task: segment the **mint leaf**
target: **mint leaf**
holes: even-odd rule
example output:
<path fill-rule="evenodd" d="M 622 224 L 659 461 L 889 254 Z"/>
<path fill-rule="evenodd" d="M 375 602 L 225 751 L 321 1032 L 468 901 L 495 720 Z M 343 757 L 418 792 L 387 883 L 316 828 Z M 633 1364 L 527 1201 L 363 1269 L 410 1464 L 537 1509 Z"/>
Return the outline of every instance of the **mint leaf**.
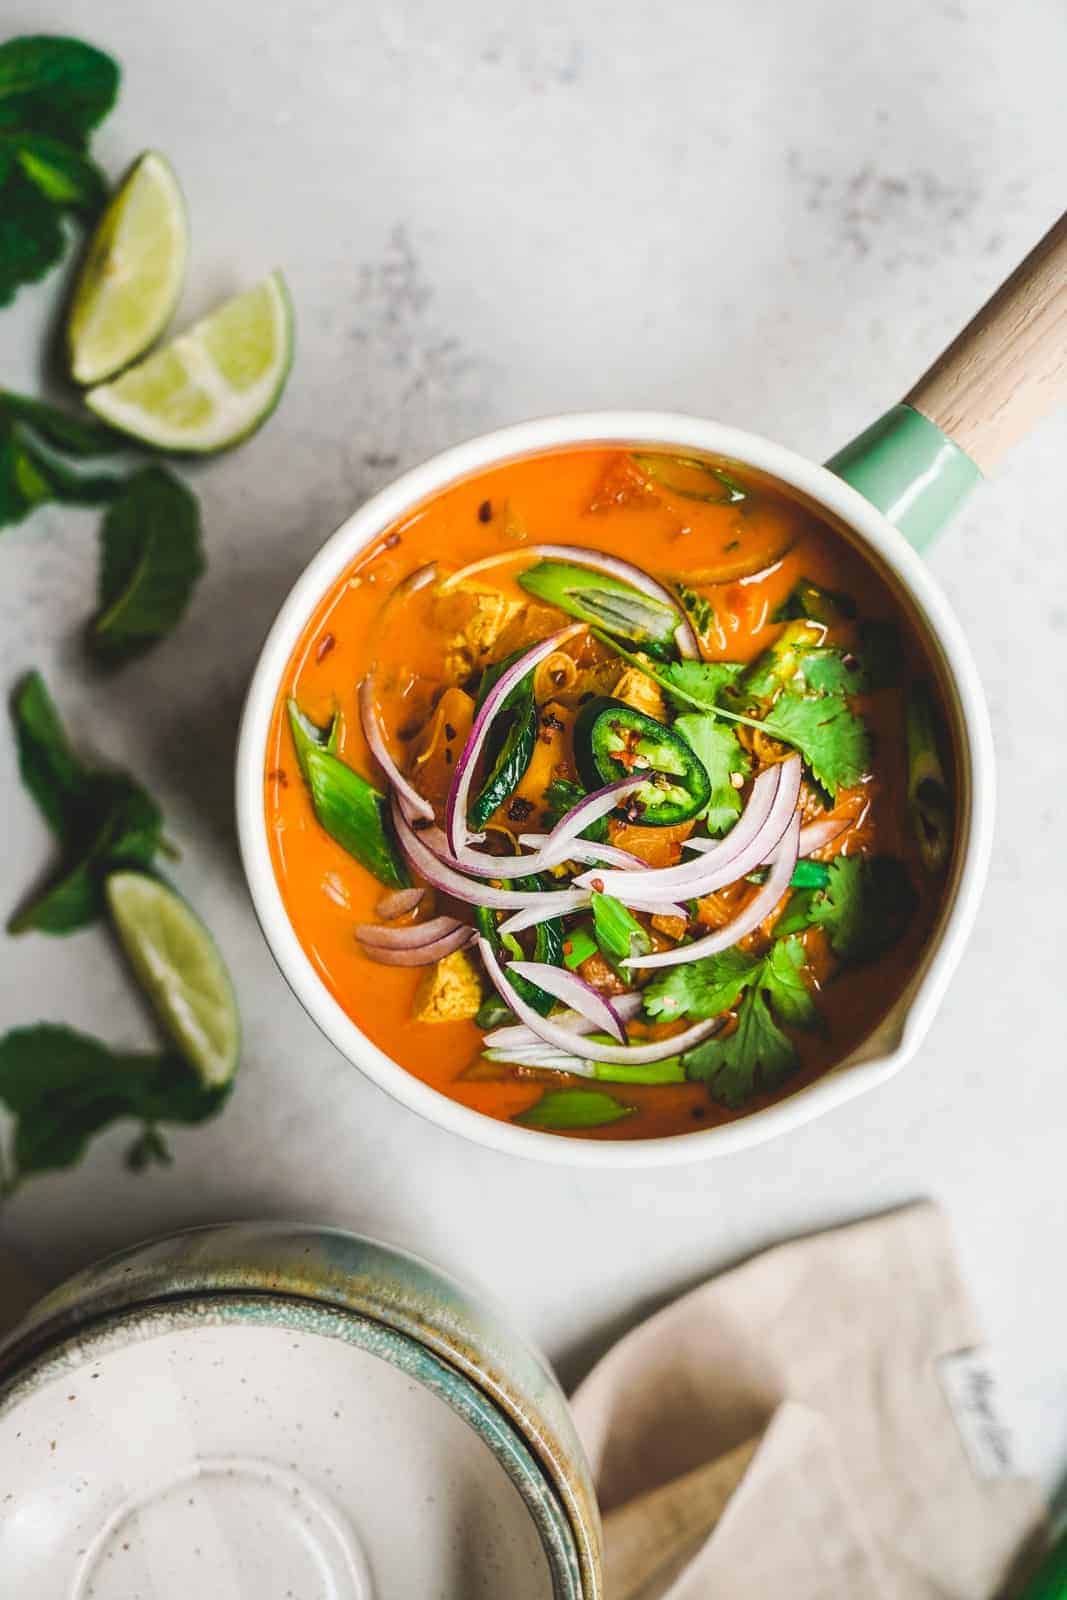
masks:
<path fill-rule="evenodd" d="M 115 475 L 80 473 L 59 460 L 0 407 L 0 527 L 19 522 L 39 505 L 52 501 L 92 505 L 112 500 L 123 488 L 123 480 Z"/>
<path fill-rule="evenodd" d="M 126 773 L 91 770 L 75 755 L 57 710 L 39 674 L 30 673 L 17 688 L 11 702 L 21 777 L 62 846 L 61 866 L 41 890 L 25 901 L 8 923 L 10 933 L 33 931 L 63 935 L 86 925 L 102 913 L 102 882 L 108 871 L 119 865 L 150 866 L 162 842 L 162 817 L 156 802 Z"/>
<path fill-rule="evenodd" d="M 633 1114 L 634 1107 L 625 1106 L 613 1096 L 602 1091 L 582 1089 L 547 1090 L 540 1100 L 527 1110 L 517 1115 L 514 1120 L 526 1126 L 544 1129 L 585 1129 L 609 1124 Z"/>
<path fill-rule="evenodd" d="M 24 424 L 35 437 L 53 449 L 80 458 L 112 454 L 130 448 L 131 442 L 128 438 L 93 418 L 74 416 L 45 402 L 10 391 L 0 390 L 0 417 Z"/>
<path fill-rule="evenodd" d="M 60 214 L 18 167 L 10 168 L 0 188 L 0 308 L 9 304 L 20 286 L 41 280 L 62 257 L 66 241 Z"/>
<path fill-rule="evenodd" d="M 719 953 L 663 969 L 644 990 L 645 1013 L 664 1023 L 686 1017 L 696 1020 L 712 1018 L 734 1007 L 744 988 L 756 979 L 764 966 L 761 956 L 748 954 L 735 946 Z"/>
<path fill-rule="evenodd" d="M 768 1093 L 780 1086 L 797 1066 L 797 1055 L 793 1043 L 776 1023 L 760 986 L 754 984 L 747 989 L 739 1010 L 735 1029 L 724 1038 L 715 1035 L 685 1054 L 684 1061 L 688 1078 L 706 1083 L 713 1098 L 730 1109 L 737 1109 L 758 1092 Z"/>
<path fill-rule="evenodd" d="M 34 670 L 21 680 L 12 695 L 11 708 L 22 779 L 54 833 L 63 838 L 76 827 L 84 812 L 90 781 L 90 772 L 74 753 L 56 707 L 40 674 Z"/>
<path fill-rule="evenodd" d="M 101 557 L 98 612 L 89 624 L 88 645 L 92 654 L 107 664 L 118 665 L 144 652 L 174 629 L 186 608 L 193 589 L 204 568 L 198 503 L 193 495 L 166 470 L 152 465 L 133 475 L 107 514 L 101 531 Z"/>
<path fill-rule="evenodd" d="M 135 1118 L 150 1127 L 160 1121 L 195 1124 L 215 1114 L 224 1103 L 230 1088 L 203 1089 L 193 1072 L 175 1055 L 114 1051 L 99 1040 L 59 1025 L 40 1024 L 13 1029 L 0 1038 L 0 1099 L 15 1117 L 14 1153 L 18 1176 L 72 1166 L 80 1159 L 93 1135 L 119 1119 Z"/>
<path fill-rule="evenodd" d="M 28 129 L 53 135 L 78 148 L 113 106 L 118 90 L 119 68 L 108 55 L 79 40 L 63 36 L 31 35 L 13 38 L 0 45 L 0 130 Z"/>
<path fill-rule="evenodd" d="M 702 814 L 709 833 L 714 836 L 723 834 L 734 824 L 742 809 L 741 794 L 731 781 L 733 775 L 747 776 L 751 765 L 748 755 L 742 748 L 732 727 L 711 715 L 688 712 L 677 717 L 672 729 L 684 739 L 704 766 L 712 785 L 708 806 Z"/>
<path fill-rule="evenodd" d="M 903 862 L 891 857 L 838 856 L 829 864 L 830 880 L 826 890 L 816 895 L 811 906 L 811 920 L 826 930 L 834 953 L 844 962 L 858 964 L 876 957 L 901 937 L 916 908 L 917 896 Z"/>
<path fill-rule="evenodd" d="M 8 143 L 14 146 L 16 160 L 28 179 L 53 206 L 69 207 L 91 217 L 101 208 L 106 197 L 107 185 L 102 173 L 84 154 L 59 140 L 43 134 L 27 133 L 8 137 Z"/>

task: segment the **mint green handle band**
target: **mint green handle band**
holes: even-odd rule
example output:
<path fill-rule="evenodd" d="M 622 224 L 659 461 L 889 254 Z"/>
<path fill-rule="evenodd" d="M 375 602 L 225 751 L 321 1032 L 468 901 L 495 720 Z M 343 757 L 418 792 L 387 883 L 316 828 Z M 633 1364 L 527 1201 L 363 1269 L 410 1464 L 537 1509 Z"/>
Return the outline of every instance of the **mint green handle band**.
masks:
<path fill-rule="evenodd" d="M 973 461 L 931 421 L 910 406 L 901 402 L 828 460 L 826 466 L 882 511 L 917 550 L 926 549 L 982 477 Z"/>

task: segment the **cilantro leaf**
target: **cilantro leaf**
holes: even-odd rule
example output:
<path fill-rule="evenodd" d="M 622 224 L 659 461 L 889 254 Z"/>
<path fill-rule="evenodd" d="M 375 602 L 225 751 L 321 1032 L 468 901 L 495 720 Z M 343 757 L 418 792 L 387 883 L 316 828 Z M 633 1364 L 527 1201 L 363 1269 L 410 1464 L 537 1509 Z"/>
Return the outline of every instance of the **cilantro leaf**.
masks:
<path fill-rule="evenodd" d="M 830 863 L 830 880 L 826 889 L 814 897 L 811 907 L 811 920 L 826 930 L 834 953 L 843 961 L 856 964 L 872 959 L 900 939 L 916 907 L 917 896 L 904 863 L 892 857 L 839 856 Z"/>
<path fill-rule="evenodd" d="M 833 796 L 839 788 L 848 788 L 857 784 L 869 769 L 871 757 L 870 741 L 864 721 L 850 709 L 846 701 L 835 697 L 811 697 L 788 694 L 780 697 L 761 724 L 767 733 L 797 747 L 819 784 Z"/>
<path fill-rule="evenodd" d="M 105 663 L 118 665 L 145 651 L 173 630 L 186 608 L 194 586 L 204 569 L 198 503 L 188 489 L 163 468 L 152 465 L 133 475 L 105 517 L 101 533 L 101 558 L 98 611 L 88 626 L 88 645 L 92 654 Z"/>
<path fill-rule="evenodd" d="M 745 987 L 754 981 L 762 969 L 763 959 L 734 946 L 716 954 L 666 968 L 643 990 L 645 1013 L 664 1022 L 686 1017 L 701 1020 L 717 1016 L 735 1005 Z"/>
<path fill-rule="evenodd" d="M 744 664 L 724 661 L 702 662 L 688 660 L 657 665 L 659 680 L 677 710 L 692 709 L 714 710 L 721 692 L 732 685 L 744 669 Z"/>
<path fill-rule="evenodd" d="M 89 770 L 75 755 L 54 704 L 39 674 L 33 672 L 18 686 L 11 702 L 22 778 L 63 848 L 60 870 L 12 916 L 7 928 L 14 934 L 32 930 L 53 934 L 70 933 L 94 920 L 103 909 L 102 882 L 108 871 L 119 864 L 149 867 L 162 843 L 162 816 L 156 803 L 129 774 Z"/>
<path fill-rule="evenodd" d="M 796 938 L 777 939 L 766 958 L 760 981 L 777 1017 L 785 1024 L 801 1027 L 815 1027 L 820 1020 L 813 998 L 802 976 L 805 960 L 803 947 Z"/>
<path fill-rule="evenodd" d="M 0 390 L 0 417 L 25 424 L 34 436 L 53 449 L 75 457 L 89 457 L 112 454 L 130 448 L 132 440 L 91 417 L 78 417 L 36 399 L 10 391 Z"/>
<path fill-rule="evenodd" d="M 725 1037 L 714 1036 L 686 1053 L 684 1062 L 688 1078 L 706 1083 L 713 1098 L 730 1109 L 736 1109 L 758 1092 L 770 1092 L 781 1085 L 797 1065 L 796 1047 L 775 1021 L 761 988 L 753 983 L 746 991 L 738 1013 L 736 1028 Z"/>
<path fill-rule="evenodd" d="M 894 623 L 876 620 L 863 623 L 859 631 L 859 648 L 853 652 L 830 646 L 822 646 L 802 652 L 797 658 L 798 678 L 803 686 L 818 694 L 862 694 L 891 686 L 898 681 L 902 649 L 899 631 Z"/>
<path fill-rule="evenodd" d="M 714 836 L 723 834 L 734 824 L 742 809 L 741 794 L 731 781 L 732 775 L 747 776 L 751 765 L 748 755 L 742 748 L 732 727 L 710 715 L 687 712 L 677 717 L 672 728 L 685 740 L 704 766 L 712 785 L 709 801 L 703 813 L 708 832 Z"/>
<path fill-rule="evenodd" d="M 196 1124 L 215 1114 L 225 1102 L 230 1088 L 205 1089 L 181 1059 L 173 1055 L 114 1051 L 99 1040 L 59 1025 L 40 1024 L 13 1029 L 0 1038 L 0 1099 L 15 1116 L 14 1152 L 18 1176 L 71 1166 L 81 1158 L 91 1137 L 115 1121 L 131 1117 L 152 1128 L 157 1121 Z"/>
<path fill-rule="evenodd" d="M 53 135 L 75 146 L 82 146 L 91 131 L 107 114 L 116 100 L 120 70 L 109 56 L 82 41 L 64 36 L 32 35 L 13 38 L 0 45 L 0 130 L 27 128 Z"/>

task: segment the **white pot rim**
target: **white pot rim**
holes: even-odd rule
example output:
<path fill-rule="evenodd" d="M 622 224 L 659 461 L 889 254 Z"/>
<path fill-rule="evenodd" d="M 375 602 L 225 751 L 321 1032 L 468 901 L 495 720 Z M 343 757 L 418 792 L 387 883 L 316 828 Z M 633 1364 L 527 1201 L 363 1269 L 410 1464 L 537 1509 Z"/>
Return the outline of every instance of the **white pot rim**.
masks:
<path fill-rule="evenodd" d="M 976 667 L 959 622 L 924 562 L 879 510 L 829 470 L 761 436 L 688 415 L 654 411 L 610 411 L 557 415 L 512 425 L 456 445 L 403 474 L 355 511 L 317 552 L 287 596 L 265 640 L 251 680 L 240 726 L 236 762 L 236 817 L 241 857 L 258 921 L 281 973 L 312 1019 L 345 1057 L 394 1098 L 433 1123 L 503 1153 L 579 1167 L 618 1169 L 678 1165 L 747 1148 L 823 1114 L 895 1074 L 919 1049 L 955 970 L 975 918 L 990 859 L 994 804 L 994 757 L 989 717 Z M 277 691 L 298 636 L 325 592 L 372 539 L 443 487 L 509 459 L 565 446 L 638 443 L 723 455 L 768 473 L 837 516 L 898 579 L 930 629 L 955 693 L 965 805 L 959 865 L 954 892 L 912 986 L 906 1017 L 894 1043 L 870 1059 L 834 1070 L 784 1100 L 727 1124 L 658 1139 L 597 1141 L 564 1138 L 496 1120 L 450 1099 L 396 1063 L 368 1039 L 329 993 L 300 944 L 288 917 L 272 865 L 262 792 L 268 733 Z"/>

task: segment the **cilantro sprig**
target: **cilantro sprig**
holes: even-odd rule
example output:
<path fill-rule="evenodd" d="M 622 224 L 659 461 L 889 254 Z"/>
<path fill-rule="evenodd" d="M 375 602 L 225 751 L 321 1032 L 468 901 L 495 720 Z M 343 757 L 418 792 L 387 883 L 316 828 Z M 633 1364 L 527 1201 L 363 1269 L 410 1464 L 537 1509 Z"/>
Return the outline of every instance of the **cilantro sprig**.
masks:
<path fill-rule="evenodd" d="M 805 961 L 803 948 L 795 937 L 777 940 L 764 955 L 734 949 L 669 969 L 645 990 L 646 1012 L 661 1021 L 684 1017 L 700 1020 L 737 1008 L 736 1024 L 729 1033 L 708 1039 L 685 1054 L 682 1061 L 688 1078 L 706 1083 L 713 1098 L 734 1110 L 757 1093 L 774 1091 L 798 1067 L 797 1048 L 783 1027 L 815 1028 L 821 1020 L 803 976 Z"/>
<path fill-rule="evenodd" d="M 752 727 L 797 749 L 819 783 L 831 795 L 858 782 L 870 768 L 870 740 L 863 720 L 852 711 L 844 697 L 782 694 L 765 716 L 758 718 L 726 707 L 721 698 L 740 670 L 732 663 L 650 662 L 644 657 L 625 650 L 594 628 L 593 634 L 628 662 L 642 670 L 669 693 L 673 700 L 737 724 Z"/>

